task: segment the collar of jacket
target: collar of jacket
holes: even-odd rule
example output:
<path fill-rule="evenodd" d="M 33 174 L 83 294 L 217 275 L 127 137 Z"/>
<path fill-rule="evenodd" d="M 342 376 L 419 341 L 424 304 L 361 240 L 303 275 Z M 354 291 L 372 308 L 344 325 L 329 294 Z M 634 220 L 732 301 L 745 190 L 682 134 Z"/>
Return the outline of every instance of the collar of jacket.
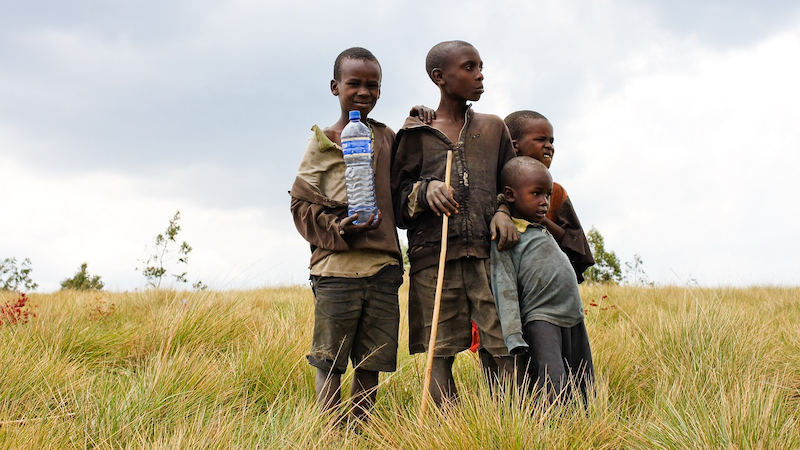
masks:
<path fill-rule="evenodd" d="M 398 131 L 406 131 L 414 129 L 424 128 L 428 128 L 439 134 L 448 141 L 450 141 L 449 138 L 436 128 L 421 121 L 418 117 L 414 116 L 409 116 L 404 123 L 402 128 Z M 465 124 L 469 123 L 474 113 L 472 109 L 472 104 L 467 104 L 467 109 L 465 113 Z"/>
<path fill-rule="evenodd" d="M 536 223 L 530 222 L 522 218 L 512 217 L 512 222 L 519 233 L 523 233 L 530 227 L 541 228 L 546 229 L 543 225 Z"/>
<path fill-rule="evenodd" d="M 314 132 L 318 145 L 319 151 L 323 153 L 331 149 L 337 149 L 342 152 L 341 147 L 337 144 L 330 140 L 324 132 L 324 129 L 319 128 L 316 124 L 310 129 Z M 367 118 L 367 122 L 370 127 L 371 137 L 374 142 L 375 135 L 373 127 L 386 127 L 386 125 L 370 118 Z"/>

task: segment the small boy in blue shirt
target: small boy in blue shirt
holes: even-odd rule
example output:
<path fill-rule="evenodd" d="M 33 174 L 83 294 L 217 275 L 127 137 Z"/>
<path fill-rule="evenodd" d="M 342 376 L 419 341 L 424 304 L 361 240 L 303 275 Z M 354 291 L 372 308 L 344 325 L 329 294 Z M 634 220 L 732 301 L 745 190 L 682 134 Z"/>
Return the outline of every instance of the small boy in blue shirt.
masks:
<path fill-rule="evenodd" d="M 544 393 L 550 402 L 560 397 L 571 386 L 578 387 L 585 398 L 587 386 L 592 381 L 594 371 L 589 341 L 584 322 L 584 311 L 574 270 L 567 255 L 562 251 L 553 236 L 542 223 L 548 211 L 553 187 L 553 182 L 546 165 L 532 158 L 521 156 L 513 159 L 506 164 L 501 173 L 502 186 L 514 223 L 520 234 L 519 242 L 513 248 L 499 251 L 495 242 L 491 244 L 491 279 L 505 343 L 510 353 L 518 356 L 518 378 L 523 379 L 528 392 Z"/>

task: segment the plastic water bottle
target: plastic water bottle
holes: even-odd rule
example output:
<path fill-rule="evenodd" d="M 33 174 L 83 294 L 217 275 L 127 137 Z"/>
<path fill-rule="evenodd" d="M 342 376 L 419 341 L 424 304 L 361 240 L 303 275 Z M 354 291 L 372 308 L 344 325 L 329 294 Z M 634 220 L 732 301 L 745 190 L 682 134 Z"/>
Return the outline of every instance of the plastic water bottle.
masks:
<path fill-rule="evenodd" d="M 361 224 L 367 222 L 372 214 L 377 218 L 378 212 L 375 189 L 374 173 L 372 167 L 372 154 L 371 131 L 365 124 L 360 121 L 360 113 L 357 109 L 348 113 L 350 121 L 344 128 L 341 134 L 341 138 L 344 158 L 346 165 L 345 179 L 348 204 L 348 215 L 358 214 L 358 220 L 354 223 Z"/>

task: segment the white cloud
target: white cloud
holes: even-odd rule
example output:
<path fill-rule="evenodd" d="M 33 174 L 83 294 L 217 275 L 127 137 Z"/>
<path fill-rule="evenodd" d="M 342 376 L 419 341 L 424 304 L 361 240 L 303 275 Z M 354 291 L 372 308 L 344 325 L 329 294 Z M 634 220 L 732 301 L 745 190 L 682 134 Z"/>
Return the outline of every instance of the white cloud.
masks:
<path fill-rule="evenodd" d="M 800 39 L 797 32 L 779 35 L 749 48 L 719 54 L 697 49 L 687 53 L 685 48 L 658 49 L 656 59 L 640 54 L 622 91 L 586 98 L 583 113 L 557 132 L 565 152 L 553 168 L 568 161 L 580 161 L 581 171 L 564 182 L 573 196 L 580 192 L 580 214 L 588 228 L 593 222 L 606 237 L 607 245 L 626 258 L 640 252 L 665 282 L 674 279 L 670 272 L 691 272 L 700 282 L 742 284 L 757 282 L 795 283 L 798 265 L 793 254 L 775 252 L 775 248 L 800 248 L 798 237 L 789 233 L 774 233 L 800 221 L 800 212 L 786 201 L 800 186 L 794 170 L 800 163 L 800 132 L 796 125 L 800 120 L 800 90 L 793 80 L 800 79 L 800 62 L 788 56 L 800 54 Z"/>
<path fill-rule="evenodd" d="M 135 270 L 146 257 L 156 234 L 163 233 L 176 210 L 181 210 L 179 241 L 185 240 L 194 247 L 186 269 L 193 281 L 200 279 L 214 288 L 247 288 L 271 284 L 302 283 L 309 253 L 296 251 L 305 245 L 294 230 L 287 212 L 252 208 L 213 209 L 179 198 L 167 196 L 157 197 L 142 189 L 150 180 L 125 177 L 117 174 L 97 173 L 72 176 L 68 174 L 44 176 L 7 158 L 1 158 L 3 184 L 13 187 L 4 200 L 4 209 L 10 213 L 0 224 L 3 257 L 31 258 L 33 265 L 32 277 L 44 291 L 57 289 L 59 281 L 73 274 L 82 262 L 89 262 L 89 273 L 101 275 L 111 290 L 126 290 L 144 286 L 145 278 Z"/>

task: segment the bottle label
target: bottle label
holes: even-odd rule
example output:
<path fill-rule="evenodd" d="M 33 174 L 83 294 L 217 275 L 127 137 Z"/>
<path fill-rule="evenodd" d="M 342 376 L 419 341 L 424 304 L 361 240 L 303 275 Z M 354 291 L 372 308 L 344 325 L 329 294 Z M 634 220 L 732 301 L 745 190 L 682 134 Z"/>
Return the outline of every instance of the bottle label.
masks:
<path fill-rule="evenodd" d="M 371 139 L 367 137 L 358 137 L 356 138 L 352 138 L 342 139 L 342 146 L 344 155 L 360 154 L 371 153 Z"/>

